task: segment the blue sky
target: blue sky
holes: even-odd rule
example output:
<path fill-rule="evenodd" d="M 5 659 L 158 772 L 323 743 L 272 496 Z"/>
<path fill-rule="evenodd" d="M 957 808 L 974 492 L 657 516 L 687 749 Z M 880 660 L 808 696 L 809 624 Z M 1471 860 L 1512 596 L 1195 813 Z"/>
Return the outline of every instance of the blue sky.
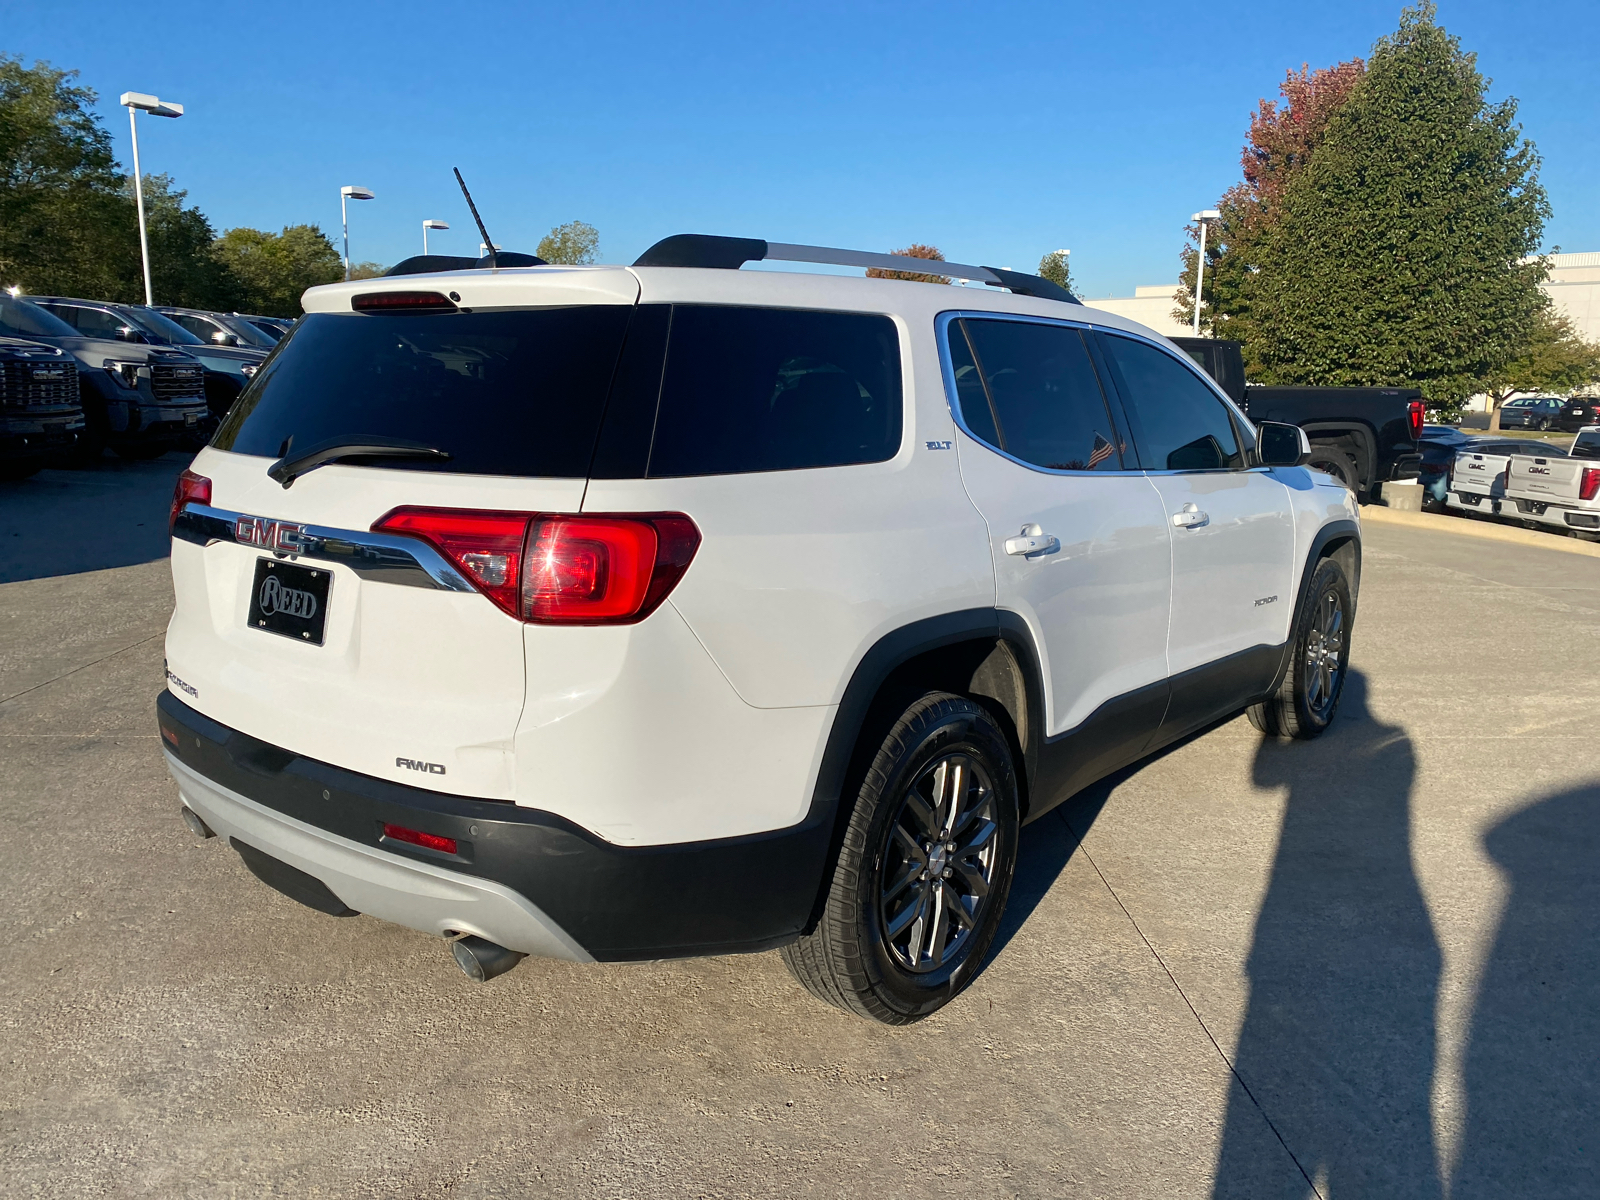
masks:
<path fill-rule="evenodd" d="M 763 4 L 264 4 L 58 5 L 0 0 L 0 51 L 78 69 L 95 90 L 125 166 L 130 160 L 123 90 L 147 91 L 188 106 L 181 121 L 140 120 L 144 170 L 170 173 L 219 228 L 315 222 L 337 240 L 340 184 L 368 185 L 379 198 L 352 207 L 352 257 L 389 263 L 421 250 L 421 220 L 441 217 L 453 228 L 432 238 L 435 252 L 475 254 L 478 239 L 449 171 L 459 164 L 497 243 L 528 251 L 553 224 L 579 218 L 598 227 L 605 261 L 629 261 L 659 236 L 689 230 L 885 250 L 916 240 L 938 244 L 951 259 L 1032 270 L 1042 252 L 1067 246 L 1082 293 L 1100 297 L 1175 278 L 1185 219 L 1238 178 L 1238 155 L 1250 113 L 1291 68 L 1360 56 L 1397 22 L 1400 4 L 1350 0 L 1334 4 Z M 1600 43 L 1600 4 L 1559 0 L 1534 5 L 1443 0 L 1439 19 L 1477 53 L 1495 97 L 1517 96 L 1524 129 L 1538 144 L 1554 209 L 1546 244 L 1600 251 L 1600 90 L 1594 86 L 1593 48 Z"/>

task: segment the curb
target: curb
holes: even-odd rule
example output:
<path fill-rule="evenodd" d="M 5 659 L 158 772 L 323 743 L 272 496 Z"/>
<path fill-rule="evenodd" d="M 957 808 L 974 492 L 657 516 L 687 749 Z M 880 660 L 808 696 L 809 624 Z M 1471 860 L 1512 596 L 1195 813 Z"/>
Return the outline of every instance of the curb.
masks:
<path fill-rule="evenodd" d="M 1480 520 L 1390 509 L 1375 505 L 1364 505 L 1360 511 L 1360 521 L 1452 533 L 1488 540 L 1531 546 L 1600 559 L 1600 544 L 1543 532 L 1515 528 Z"/>

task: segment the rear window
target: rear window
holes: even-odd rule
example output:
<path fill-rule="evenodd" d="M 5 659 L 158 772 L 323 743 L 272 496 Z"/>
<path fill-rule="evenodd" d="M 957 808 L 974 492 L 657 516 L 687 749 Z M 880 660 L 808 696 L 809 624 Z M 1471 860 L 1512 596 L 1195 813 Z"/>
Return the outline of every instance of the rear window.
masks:
<path fill-rule="evenodd" d="M 1587 430 L 1579 433 L 1570 451 L 1570 458 L 1600 459 L 1600 430 Z"/>
<path fill-rule="evenodd" d="M 649 451 L 647 474 L 655 478 L 834 467 L 883 461 L 895 456 L 901 439 L 902 407 L 898 335 L 893 320 L 883 315 L 719 306 L 679 305 L 672 308 L 653 442 Z"/>
<path fill-rule="evenodd" d="M 485 311 L 434 315 L 312 314 L 303 317 L 278 346 L 233 407 L 213 442 L 220 449 L 277 459 L 292 445 L 303 449 L 328 439 L 379 436 L 421 443 L 449 453 L 449 461 L 384 459 L 384 468 L 475 474 L 576 478 L 587 474 L 607 392 L 633 308 L 616 305 Z"/>

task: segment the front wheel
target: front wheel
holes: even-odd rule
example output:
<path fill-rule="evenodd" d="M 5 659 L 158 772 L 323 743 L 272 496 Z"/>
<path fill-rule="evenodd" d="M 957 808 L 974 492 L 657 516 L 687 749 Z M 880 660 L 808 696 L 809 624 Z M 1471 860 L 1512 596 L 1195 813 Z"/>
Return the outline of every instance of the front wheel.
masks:
<path fill-rule="evenodd" d="M 1311 739 L 1325 731 L 1335 715 L 1348 671 L 1353 604 L 1349 584 L 1342 567 L 1333 559 L 1323 559 L 1316 565 L 1304 606 L 1296 622 L 1290 667 L 1275 696 L 1248 709 L 1249 720 L 1260 731 L 1272 737 Z"/>
<path fill-rule="evenodd" d="M 937 1011 L 970 984 L 993 942 L 1014 875 L 1019 827 L 1017 782 L 1007 738 L 989 711 L 968 699 L 944 693 L 928 693 L 909 707 L 886 736 L 859 790 L 817 929 L 780 951 L 789 971 L 816 997 L 850 1012 L 889 1024 L 907 1024 Z"/>

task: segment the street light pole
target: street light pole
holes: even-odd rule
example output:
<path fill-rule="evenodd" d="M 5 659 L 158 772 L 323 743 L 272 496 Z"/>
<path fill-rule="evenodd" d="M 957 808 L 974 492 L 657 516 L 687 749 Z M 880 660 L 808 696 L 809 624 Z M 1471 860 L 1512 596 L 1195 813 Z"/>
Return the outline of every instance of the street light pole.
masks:
<path fill-rule="evenodd" d="M 1208 227 L 1211 221 L 1220 220 L 1220 212 L 1216 210 L 1204 210 L 1192 215 L 1191 219 L 1199 223 L 1200 227 L 1199 249 L 1197 259 L 1197 273 L 1195 289 L 1193 329 L 1196 337 L 1200 336 L 1204 260 Z"/>
<path fill-rule="evenodd" d="M 341 187 L 341 218 L 343 234 L 344 277 L 347 282 L 350 278 L 350 259 L 349 255 L 347 201 L 351 199 L 368 200 L 375 198 L 375 194 L 368 188 L 351 185 Z"/>
<path fill-rule="evenodd" d="M 424 256 L 429 255 L 428 238 L 428 231 L 433 230 L 448 230 L 450 227 L 447 222 L 435 219 L 427 219 L 422 222 L 424 249 Z"/>
<path fill-rule="evenodd" d="M 158 116 L 176 118 L 182 116 L 184 110 L 181 104 L 161 102 L 156 96 L 126 91 L 120 98 L 120 103 L 129 110 L 137 213 L 139 228 L 146 306 L 153 306 L 153 295 L 144 203 L 142 192 L 142 177 L 137 139 L 136 112 L 142 110 Z"/>

